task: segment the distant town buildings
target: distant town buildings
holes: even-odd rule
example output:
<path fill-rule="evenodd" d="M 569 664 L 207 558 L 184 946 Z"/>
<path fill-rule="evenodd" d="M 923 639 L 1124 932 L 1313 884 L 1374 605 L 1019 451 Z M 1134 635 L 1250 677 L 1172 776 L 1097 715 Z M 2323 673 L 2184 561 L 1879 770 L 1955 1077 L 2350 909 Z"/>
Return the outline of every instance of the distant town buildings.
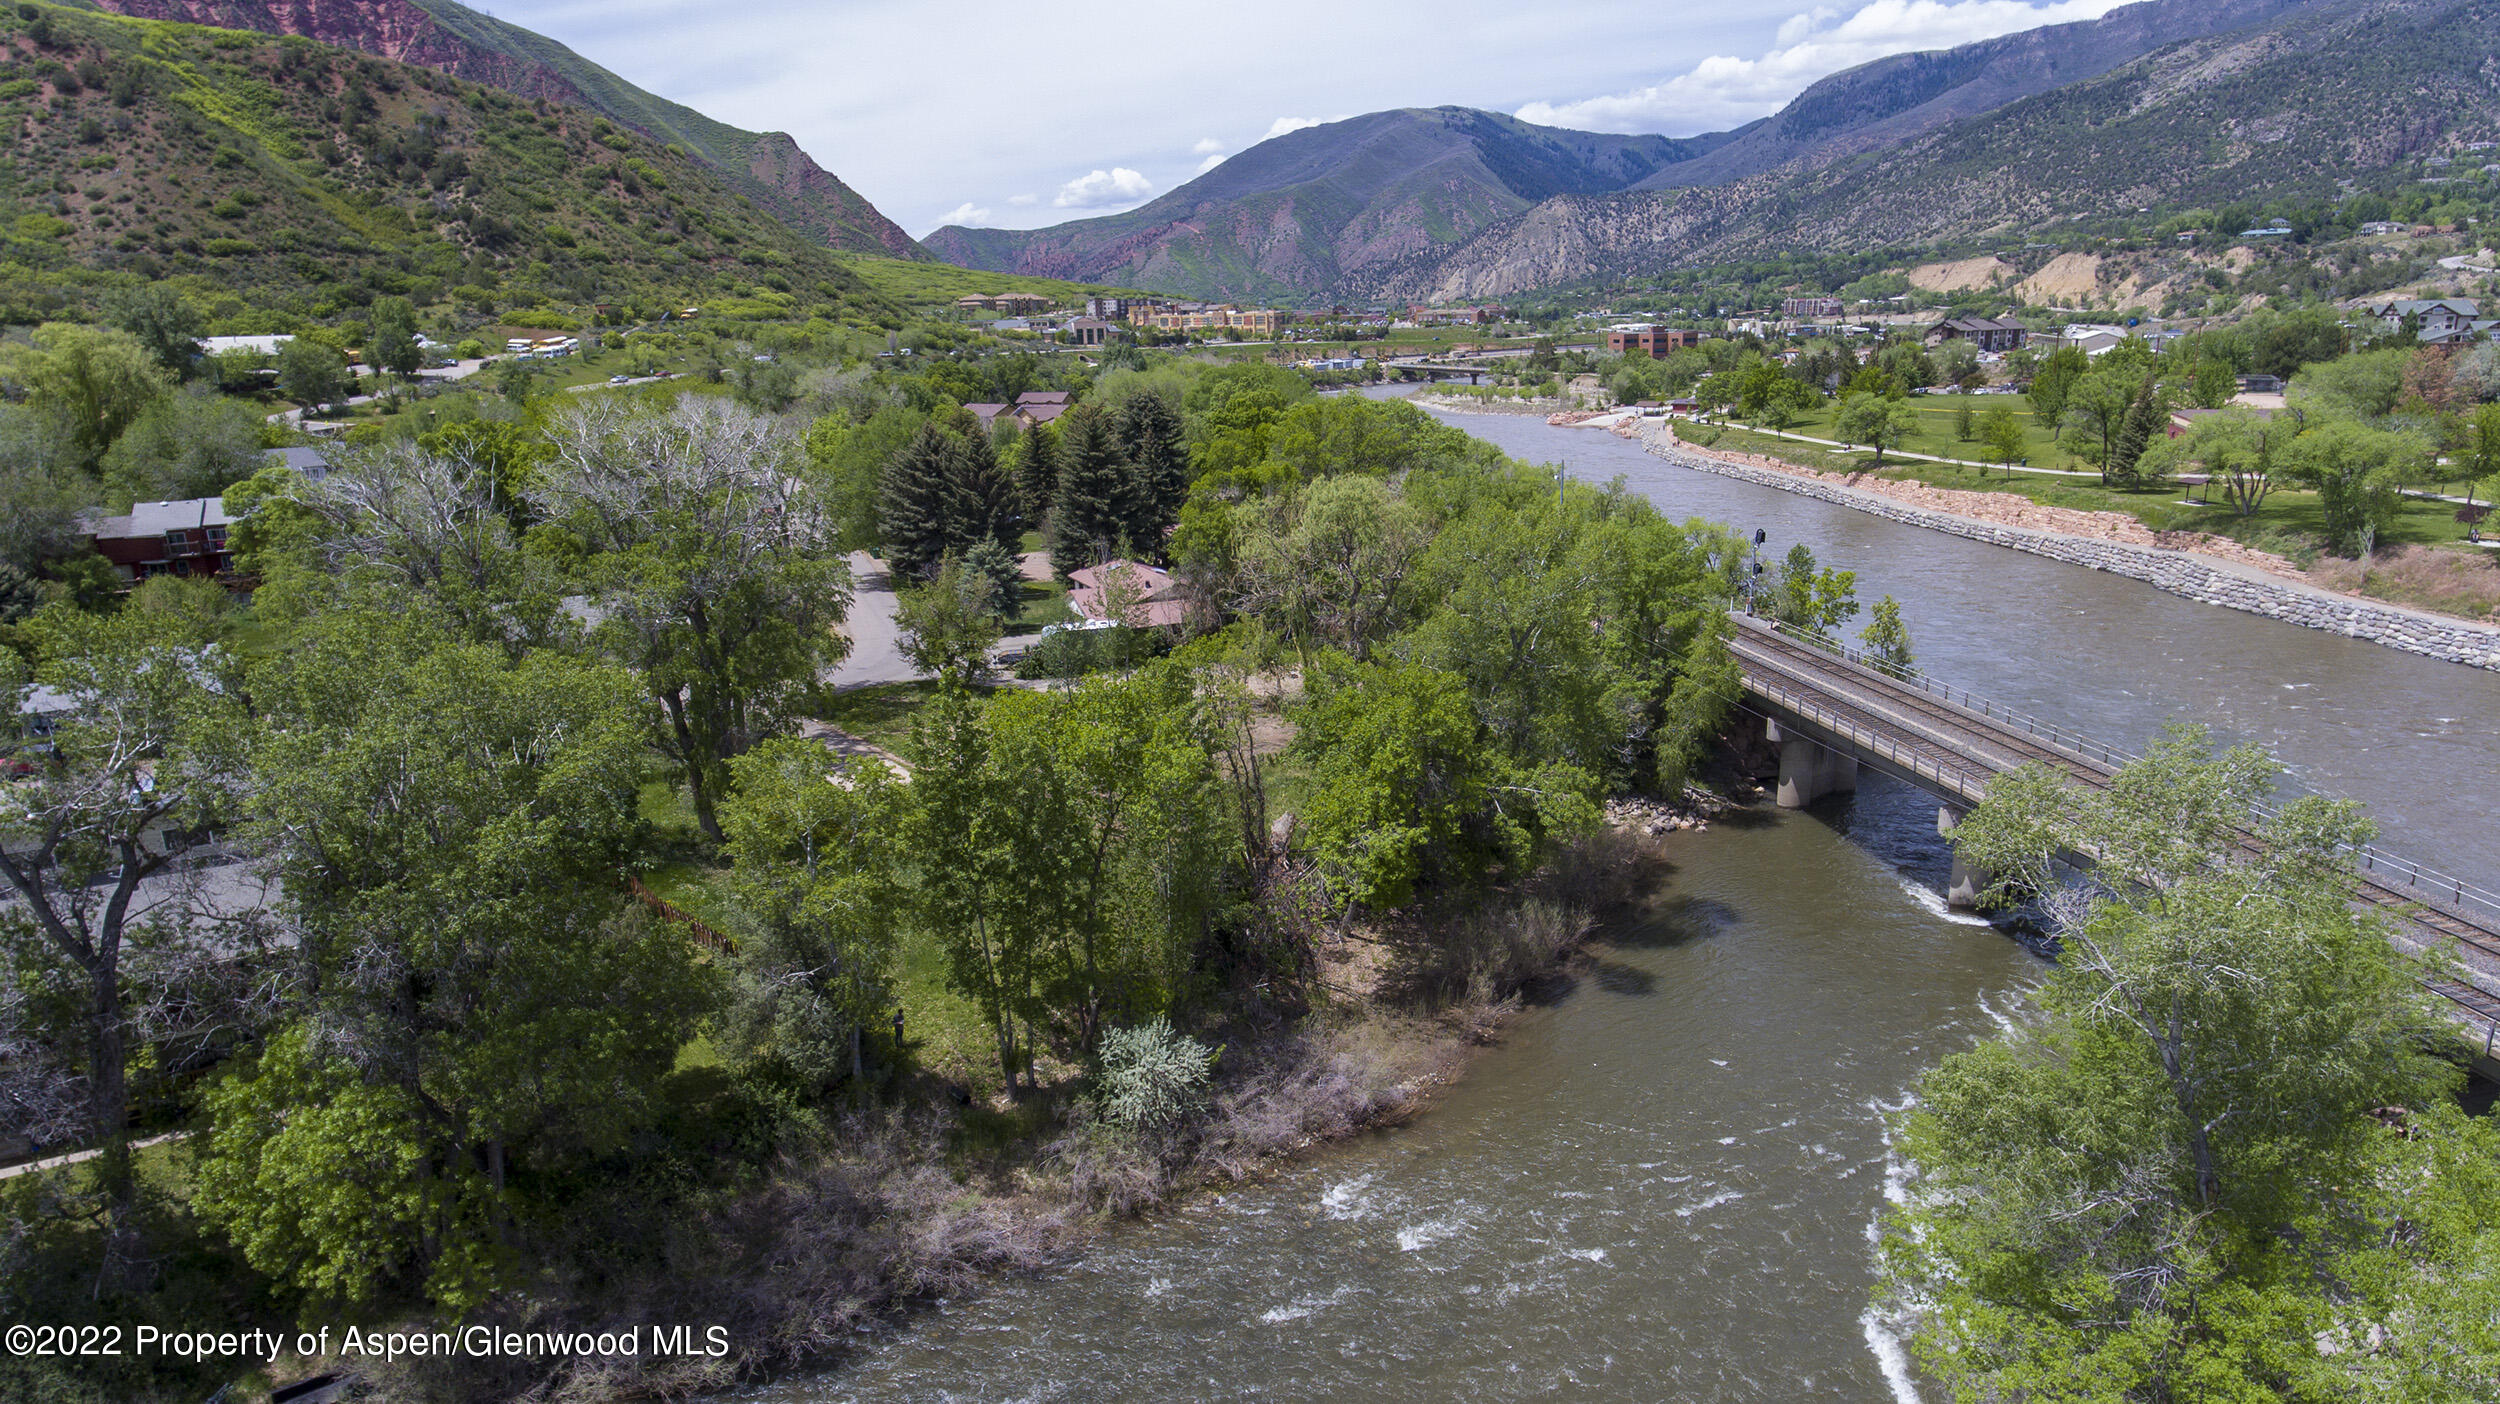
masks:
<path fill-rule="evenodd" d="M 2020 349 L 2028 337 L 2027 329 L 2016 320 L 1969 317 L 1955 317 L 1940 321 L 1927 330 L 1924 339 L 1928 346 L 1938 346 L 1951 341 L 1968 341 L 1984 353 L 2002 353 Z"/>
<path fill-rule="evenodd" d="M 1781 315 L 1785 320 L 1819 322 L 1837 321 L 1845 315 L 1843 301 L 1836 297 L 1796 297 L 1783 300 Z"/>
<path fill-rule="evenodd" d="M 1623 324 L 1608 328 L 1606 349 L 1615 354 L 1639 353 L 1654 356 L 1664 355 L 1675 350 L 1696 347 L 1701 339 L 1701 333 L 1693 330 L 1662 327 L 1652 324 Z"/>

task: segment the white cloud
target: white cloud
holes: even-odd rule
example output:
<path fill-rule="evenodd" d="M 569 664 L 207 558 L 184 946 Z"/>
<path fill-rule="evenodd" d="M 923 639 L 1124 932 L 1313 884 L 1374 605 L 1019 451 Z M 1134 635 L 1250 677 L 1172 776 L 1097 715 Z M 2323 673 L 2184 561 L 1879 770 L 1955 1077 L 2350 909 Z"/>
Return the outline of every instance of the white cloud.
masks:
<path fill-rule="evenodd" d="M 1052 200 L 1054 206 L 1060 208 L 1095 209 L 1134 204 L 1151 194 L 1154 183 L 1138 171 L 1126 167 L 1116 166 L 1109 170 L 1096 168 L 1084 176 L 1064 183 Z"/>
<path fill-rule="evenodd" d="M 1278 117 L 1272 123 L 1261 140 L 1272 139 L 1296 131 L 1322 125 L 1321 119 L 1301 117 Z"/>
<path fill-rule="evenodd" d="M 1200 156 L 1219 155 L 1224 151 L 1226 144 L 1212 137 L 1198 139 L 1191 149 L 1192 154 Z"/>
<path fill-rule="evenodd" d="M 1779 27 L 1774 46 L 1757 59 L 1717 54 L 1662 82 L 1609 95 L 1562 103 L 1534 102 L 1516 110 L 1521 120 L 1586 130 L 1693 133 L 1742 123 L 1772 112 L 1820 77 L 1891 54 L 1945 48 L 2045 25 L 2097 18 L 2124 0 L 2054 0 L 2037 4 L 2022 0 L 1872 0 L 1845 16 L 1829 6 L 1794 15 Z"/>
<path fill-rule="evenodd" d="M 1038 196 L 1029 193 L 1011 195 L 1007 202 L 1010 206 L 1019 207 L 1027 207 L 1038 203 Z"/>
<path fill-rule="evenodd" d="M 938 217 L 937 225 L 958 225 L 966 227 L 984 227 L 990 222 L 992 213 L 988 208 L 976 207 L 971 201 L 967 201 Z"/>
<path fill-rule="evenodd" d="M 1196 168 L 1195 174 L 1204 174 L 1224 162 L 1227 158 L 1225 153 L 1219 151 L 1205 155 Z"/>

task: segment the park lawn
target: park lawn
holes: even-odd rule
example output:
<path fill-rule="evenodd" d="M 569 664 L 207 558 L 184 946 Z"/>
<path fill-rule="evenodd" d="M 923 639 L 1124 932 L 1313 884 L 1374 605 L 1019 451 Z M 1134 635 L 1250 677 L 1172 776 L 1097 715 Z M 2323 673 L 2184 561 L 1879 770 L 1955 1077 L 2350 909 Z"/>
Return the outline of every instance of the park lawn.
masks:
<path fill-rule="evenodd" d="M 1956 436 L 1959 411 L 1966 404 L 1972 411 L 1974 437 L 1980 421 L 1992 408 L 2011 408 L 2024 431 L 2025 459 L 2033 467 L 2085 469 L 2068 447 L 2057 443 L 2050 427 L 2036 417 L 2027 396 L 1953 394 L 1906 397 L 1904 401 L 1919 417 L 1920 433 L 1897 447 L 1910 452 L 1977 461 L 1989 461 L 1988 449 L 1975 437 L 1967 443 Z M 1802 416 L 1786 428 L 1787 432 L 1828 439 L 1840 438 L 1834 427 L 1840 404 L 1836 400 Z"/>
<path fill-rule="evenodd" d="M 816 713 L 819 720 L 877 746 L 900 754 L 909 744 L 914 716 L 937 696 L 942 685 L 932 678 L 908 682 L 877 684 L 847 689 L 832 695 Z M 974 689 L 985 696 L 987 689 Z"/>
<path fill-rule="evenodd" d="M 2057 477 L 1890 458 L 1876 470 L 1871 453 L 1835 451 L 1731 427 L 1715 443 L 1722 450 L 1762 454 L 1826 472 L 1865 473 L 1947 489 L 2012 493 L 2044 505 L 2078 510 L 2124 512 L 2156 530 L 2202 530 L 2296 559 L 2321 554 L 2328 545 L 2321 506 L 2314 492 L 2280 488 L 2268 496 L 2254 515 L 2242 518 L 2225 505 L 2183 506 L 2187 491 L 2175 483 L 2136 489 L 2104 487 L 2094 478 Z M 2451 544 L 2466 539 L 2466 527 L 2455 521 L 2453 504 L 2408 498 L 2380 537 L 2381 546 Z"/>

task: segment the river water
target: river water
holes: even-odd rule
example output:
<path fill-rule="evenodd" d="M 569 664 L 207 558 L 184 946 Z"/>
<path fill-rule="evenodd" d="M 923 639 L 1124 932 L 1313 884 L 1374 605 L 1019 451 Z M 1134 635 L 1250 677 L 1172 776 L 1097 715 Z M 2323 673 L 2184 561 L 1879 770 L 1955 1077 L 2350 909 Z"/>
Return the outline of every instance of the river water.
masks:
<path fill-rule="evenodd" d="M 1925 795 L 1869 774 L 1860 790 L 1798 814 L 1751 810 L 1670 840 L 1673 865 L 1646 918 L 1611 933 L 1570 988 L 1524 1014 L 1414 1125 L 1337 1148 L 1266 1183 L 1116 1231 L 1065 1267 L 917 1314 L 844 1369 L 743 1395 L 780 1404 L 880 1401 L 1539 1398 L 1749 1400 L 1914 1398 L 1917 1390 L 1891 1333 L 1868 1313 L 1874 1225 L 1893 1172 L 1882 1121 L 1921 1069 L 2015 1017 L 2041 962 L 2008 935 L 1941 907 L 1945 854 Z M 1521 419 L 1472 415 L 1452 421 L 1526 459 L 1567 461 L 1577 479 L 1622 477 L 1672 512 L 1769 530 L 1772 555 L 1803 539 L 1825 563 L 1859 570 L 1861 598 L 1898 597 L 1924 665 L 1941 675 L 2116 744 L 2137 745 L 2173 718 L 2272 746 L 2303 785 L 2368 801 L 2399 852 L 2489 880 L 2500 867 L 2500 677 L 2166 596 L 2140 583 L 1887 522 L 1816 501 L 1662 463 L 1623 439 Z"/>

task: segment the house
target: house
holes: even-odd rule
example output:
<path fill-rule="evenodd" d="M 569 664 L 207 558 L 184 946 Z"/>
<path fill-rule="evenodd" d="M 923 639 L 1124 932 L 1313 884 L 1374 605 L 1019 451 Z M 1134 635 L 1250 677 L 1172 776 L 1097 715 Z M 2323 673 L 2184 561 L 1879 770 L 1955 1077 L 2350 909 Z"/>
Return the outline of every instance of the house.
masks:
<path fill-rule="evenodd" d="M 954 305 L 960 310 L 968 312 L 996 310 L 998 306 L 998 299 L 990 295 L 974 293 L 957 298 Z"/>
<path fill-rule="evenodd" d="M 1995 319 L 1971 317 L 1957 317 L 1940 321 L 1929 328 L 1924 337 L 1926 345 L 1937 346 L 1950 341 L 1968 341 L 1984 352 L 2000 353 L 2021 348 L 2029 334 L 2022 324 L 2012 319 Z"/>
<path fill-rule="evenodd" d="M 2279 394 L 2283 392 L 2283 382 L 2279 377 L 2268 374 L 2244 374 L 2235 378 L 2238 392 L 2244 394 Z"/>
<path fill-rule="evenodd" d="M 1126 617 L 1119 621 L 1139 627 L 1170 627 L 1185 622 L 1189 604 L 1168 571 L 1153 566 L 1117 559 L 1072 572 L 1070 601 L 1078 612 L 1092 619 L 1111 619 L 1111 604 L 1106 595 L 1114 590 L 1126 597 Z"/>
<path fill-rule="evenodd" d="M 136 581 L 164 574 L 221 576 L 232 572 L 227 536 L 232 520 L 219 497 L 136 503 L 129 515 L 83 519 L 81 529 L 96 551 L 112 563 L 125 581 Z"/>
<path fill-rule="evenodd" d="M 1607 350 L 1616 354 L 1636 353 L 1653 356 L 1697 346 L 1702 335 L 1697 331 L 1662 327 L 1652 324 L 1622 324 L 1607 329 Z"/>
<path fill-rule="evenodd" d="M 2407 319 L 2415 319 L 2418 334 L 2424 342 L 2433 344 L 2450 338 L 2450 334 L 2463 331 L 2470 333 L 2470 328 L 2480 317 L 2479 302 L 2469 298 L 2440 299 L 2387 299 L 2361 305 L 2356 310 L 2366 317 L 2376 319 L 2385 331 L 2400 331 Z"/>
<path fill-rule="evenodd" d="M 2407 232 L 2407 227 L 2403 222 L 2382 220 L 2366 222 L 2359 227 L 2359 233 L 2368 236 L 2400 235 Z"/>
<path fill-rule="evenodd" d="M 996 296 L 993 300 L 995 306 L 1003 313 L 1011 316 L 1028 315 L 1046 310 L 1052 305 L 1052 299 L 1042 295 L 1030 293 L 1004 293 Z"/>
<path fill-rule="evenodd" d="M 2287 238 L 2294 232 L 2290 227 L 2277 224 L 2242 230 L 2239 237 L 2246 238 Z"/>
<path fill-rule="evenodd" d="M 270 456 L 277 460 L 279 466 L 293 470 L 309 480 L 318 482 L 326 478 L 332 467 L 329 456 L 331 449 L 315 446 L 291 446 L 270 451 Z"/>
<path fill-rule="evenodd" d="M 991 428 L 1000 417 L 1011 412 L 1012 407 L 1006 404 L 985 402 L 969 404 L 962 407 L 972 414 L 984 430 Z"/>
<path fill-rule="evenodd" d="M 1063 391 L 1030 391 L 1020 394 L 1010 413 L 1021 429 L 1030 430 L 1040 425 L 1053 422 L 1070 408 L 1070 393 Z"/>
<path fill-rule="evenodd" d="M 2098 356 L 2116 347 L 2130 334 L 2127 328 L 2103 324 L 2074 324 L 2050 334 L 2060 347 L 2074 347 L 2080 349 L 2088 356 Z"/>

